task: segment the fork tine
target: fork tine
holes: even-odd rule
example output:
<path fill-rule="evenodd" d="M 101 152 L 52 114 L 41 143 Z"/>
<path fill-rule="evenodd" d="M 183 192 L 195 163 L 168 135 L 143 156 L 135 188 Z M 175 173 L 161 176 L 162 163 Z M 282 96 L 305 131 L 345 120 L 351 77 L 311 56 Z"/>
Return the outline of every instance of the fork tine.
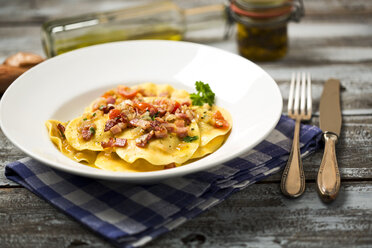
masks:
<path fill-rule="evenodd" d="M 300 106 L 301 114 L 304 115 L 305 115 L 305 111 L 306 97 L 306 74 L 303 72 L 301 76 L 302 76 L 301 79 L 302 79 L 301 82 L 301 89 Z"/>
<path fill-rule="evenodd" d="M 307 115 L 311 117 L 312 113 L 312 95 L 311 84 L 311 80 L 310 73 L 307 73 Z"/>
<path fill-rule="evenodd" d="M 296 83 L 295 87 L 295 91 L 294 108 L 294 114 L 296 114 L 296 116 L 299 112 L 299 108 L 300 92 L 300 75 L 301 77 L 300 73 L 297 73 Z"/>
<path fill-rule="evenodd" d="M 295 78 L 295 73 L 292 73 L 290 88 L 289 92 L 288 103 L 287 108 L 288 114 L 290 117 L 293 113 L 293 106 L 294 94 Z"/>

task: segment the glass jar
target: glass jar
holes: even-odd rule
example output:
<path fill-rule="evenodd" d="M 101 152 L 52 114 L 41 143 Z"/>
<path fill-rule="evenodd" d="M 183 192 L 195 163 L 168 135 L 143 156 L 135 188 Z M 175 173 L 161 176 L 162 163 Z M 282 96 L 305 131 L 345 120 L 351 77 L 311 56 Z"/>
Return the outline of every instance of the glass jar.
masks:
<path fill-rule="evenodd" d="M 197 30 L 213 27 L 224 27 L 226 18 L 226 6 L 221 4 L 202 6 L 189 9 L 182 9 L 170 0 L 165 0 L 161 1 L 154 1 L 148 4 L 114 11 L 87 14 L 73 17 L 53 20 L 44 23 L 42 27 L 42 43 L 46 56 L 50 57 L 79 48 L 102 43 L 127 40 L 146 39 L 180 40 L 186 37 L 192 40 L 193 32 Z M 223 37 L 223 31 L 221 31 L 219 36 Z"/>
<path fill-rule="evenodd" d="M 237 37 L 236 37 L 239 53 L 243 56 L 253 61 L 271 61 L 279 59 L 286 55 L 288 48 L 288 44 L 287 23 L 292 20 L 299 21 L 304 14 L 304 10 L 302 0 L 232 0 L 230 3 L 230 14 L 232 18 L 237 24 Z"/>

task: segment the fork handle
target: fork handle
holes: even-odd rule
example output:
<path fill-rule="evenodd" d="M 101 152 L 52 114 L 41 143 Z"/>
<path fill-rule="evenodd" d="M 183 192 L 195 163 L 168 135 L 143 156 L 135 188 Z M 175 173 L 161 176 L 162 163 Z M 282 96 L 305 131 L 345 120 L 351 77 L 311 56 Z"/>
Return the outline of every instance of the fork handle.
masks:
<path fill-rule="evenodd" d="M 305 188 L 305 178 L 301 159 L 300 152 L 299 142 L 300 126 L 301 118 L 296 118 L 294 135 L 293 142 L 290 154 L 289 159 L 283 173 L 281 181 L 281 189 L 284 194 L 290 197 L 299 197 L 304 192 Z"/>
<path fill-rule="evenodd" d="M 337 135 L 329 132 L 323 135 L 325 141 L 325 145 L 324 152 L 320 168 L 318 172 L 317 181 L 318 191 L 323 201 L 327 202 L 331 201 L 335 199 L 339 191 L 340 187 L 340 175 L 336 155 L 335 146 L 338 140 Z"/>

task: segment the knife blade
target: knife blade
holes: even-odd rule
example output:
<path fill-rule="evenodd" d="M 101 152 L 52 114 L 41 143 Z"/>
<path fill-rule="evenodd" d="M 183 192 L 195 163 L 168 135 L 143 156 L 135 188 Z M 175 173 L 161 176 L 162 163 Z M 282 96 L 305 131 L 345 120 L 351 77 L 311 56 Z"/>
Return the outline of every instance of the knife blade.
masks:
<path fill-rule="evenodd" d="M 321 164 L 318 172 L 317 181 L 318 191 L 322 200 L 328 202 L 334 200 L 338 194 L 340 186 L 340 175 L 337 162 L 335 145 L 339 139 L 342 122 L 340 102 L 340 81 L 336 79 L 328 79 L 324 85 L 323 92 L 320 101 L 320 127 L 323 132 L 323 137 L 325 144 L 324 152 Z"/>

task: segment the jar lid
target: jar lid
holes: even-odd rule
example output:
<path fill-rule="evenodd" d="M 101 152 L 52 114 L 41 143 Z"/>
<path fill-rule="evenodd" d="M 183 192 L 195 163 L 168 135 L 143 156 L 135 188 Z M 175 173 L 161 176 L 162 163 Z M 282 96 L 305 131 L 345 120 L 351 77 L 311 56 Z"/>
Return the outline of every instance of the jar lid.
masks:
<path fill-rule="evenodd" d="M 229 15 L 232 21 L 236 21 L 240 23 L 244 23 L 246 25 L 260 26 L 264 26 L 273 24 L 278 23 L 284 23 L 292 20 L 298 22 L 304 14 L 304 9 L 302 0 L 230 0 Z"/>
<path fill-rule="evenodd" d="M 293 8 L 293 0 L 275 0 L 277 1 L 269 0 L 264 0 L 260 1 L 254 0 L 233 0 L 230 5 L 230 9 L 237 14 L 248 17 L 253 18 L 258 18 L 262 19 L 269 18 L 273 18 L 288 15 L 292 12 Z"/>

